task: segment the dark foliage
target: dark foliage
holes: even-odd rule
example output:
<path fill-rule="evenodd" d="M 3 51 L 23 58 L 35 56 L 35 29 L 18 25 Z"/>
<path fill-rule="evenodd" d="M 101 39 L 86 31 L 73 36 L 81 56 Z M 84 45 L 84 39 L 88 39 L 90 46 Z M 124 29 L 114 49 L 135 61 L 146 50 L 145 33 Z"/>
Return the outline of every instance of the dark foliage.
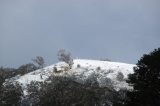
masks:
<path fill-rule="evenodd" d="M 0 67 L 0 89 L 2 89 L 2 86 L 6 79 L 9 78 L 14 77 L 16 74 L 16 69 L 10 68 L 6 68 Z"/>
<path fill-rule="evenodd" d="M 129 78 L 128 83 L 132 85 L 133 85 L 134 89 L 133 91 L 127 93 L 128 97 L 128 99 L 126 105 L 129 106 L 160 106 L 160 48 L 155 50 L 154 51 L 147 55 L 145 55 L 138 61 L 137 66 L 139 67 L 134 68 L 135 73 L 130 75 Z"/>
<path fill-rule="evenodd" d="M 124 76 L 122 72 L 118 72 L 118 73 L 117 77 L 116 77 L 118 81 L 123 81 L 124 80 Z"/>
<path fill-rule="evenodd" d="M 26 74 L 27 73 L 31 72 L 40 68 L 43 68 L 44 66 L 44 61 L 43 57 L 39 56 L 37 56 L 35 60 L 34 58 L 33 60 L 36 64 L 36 65 L 32 63 L 29 63 L 22 65 L 18 68 L 17 69 L 13 68 L 10 68 L 6 67 L 8 68 L 0 67 L 0 82 L 1 84 L 1 80 L 3 82 L 2 80 L 6 80 L 5 79 L 13 77 L 19 74 L 22 75 Z"/>
<path fill-rule="evenodd" d="M 10 78 L 16 75 L 16 69 L 12 68 L 6 68 L 0 67 L 0 79 L 3 79 Z"/>
<path fill-rule="evenodd" d="M 23 65 L 18 68 L 16 72 L 21 75 L 23 75 L 27 73 L 31 72 L 39 68 L 32 63 L 28 63 L 28 64 Z"/>
<path fill-rule="evenodd" d="M 31 104 L 34 106 L 75 106 L 103 106 L 109 106 L 113 104 L 114 100 L 115 100 L 119 99 L 117 98 L 119 94 L 117 92 L 106 87 L 101 88 L 97 86 L 97 82 L 96 84 L 91 86 L 90 83 L 85 84 L 81 84 L 75 81 L 71 78 L 65 77 L 51 77 L 51 81 L 50 83 L 44 82 L 46 83 L 40 83 L 34 82 L 33 81 L 31 85 L 28 85 L 28 91 L 30 95 L 26 98 L 28 98 L 28 102 L 27 103 Z"/>
<path fill-rule="evenodd" d="M 22 90 L 20 86 L 21 85 L 16 84 L 8 83 L 6 85 L 2 86 L 1 85 L 0 94 L 0 106 L 20 106 L 21 103 L 19 102 L 21 102 Z"/>

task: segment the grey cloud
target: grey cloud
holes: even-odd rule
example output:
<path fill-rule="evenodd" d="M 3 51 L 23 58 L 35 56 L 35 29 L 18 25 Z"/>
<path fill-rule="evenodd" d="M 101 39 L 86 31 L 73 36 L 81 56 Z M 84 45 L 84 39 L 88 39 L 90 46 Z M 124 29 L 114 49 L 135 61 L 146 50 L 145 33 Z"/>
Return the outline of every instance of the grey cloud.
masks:
<path fill-rule="evenodd" d="M 104 58 L 110 58 L 114 61 L 119 61 L 131 63 L 136 63 L 139 58 L 145 53 L 147 53 L 156 48 L 160 46 L 160 6 L 159 8 L 160 2 L 159 0 L 134 0 L 130 1 L 126 0 L 44 0 L 22 0 L 7 0 L 9 1 L 1 0 L 0 5 L 0 65 L 5 66 L 11 66 L 16 67 L 20 65 L 30 61 L 30 59 L 37 55 L 41 55 L 45 57 L 47 64 L 51 64 L 56 62 L 56 53 L 59 48 L 65 48 L 72 52 L 75 57 L 84 58 L 91 58 L 95 59 Z"/>

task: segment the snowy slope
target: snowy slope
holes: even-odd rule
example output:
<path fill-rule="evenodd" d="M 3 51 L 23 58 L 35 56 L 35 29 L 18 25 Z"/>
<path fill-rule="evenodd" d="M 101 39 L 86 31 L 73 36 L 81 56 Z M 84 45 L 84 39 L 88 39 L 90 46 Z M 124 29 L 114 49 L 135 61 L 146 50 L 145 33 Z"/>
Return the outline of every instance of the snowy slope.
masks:
<path fill-rule="evenodd" d="M 77 77 L 82 76 L 82 78 L 86 78 L 90 76 L 90 75 L 94 73 L 95 74 L 100 86 L 107 86 L 108 81 L 105 80 L 107 79 L 111 79 L 111 82 L 114 87 L 115 90 L 124 89 L 122 88 L 132 89 L 132 87 L 128 86 L 127 82 L 126 84 L 126 79 L 128 78 L 128 74 L 134 73 L 133 72 L 133 67 L 137 66 L 136 65 L 123 63 L 115 62 L 104 61 L 92 60 L 74 60 L 74 64 L 75 63 L 73 67 L 73 71 L 70 72 L 75 73 L 71 75 L 77 75 Z M 120 80 L 120 82 L 117 78 L 117 75 L 120 73 L 122 73 L 124 77 L 123 79 L 125 80 Z M 78 63 L 82 68 L 77 68 Z M 97 68 L 99 67 L 100 69 Z"/>
<path fill-rule="evenodd" d="M 136 65 L 123 63 L 115 62 L 104 61 L 92 60 L 78 59 L 76 59 L 72 62 L 74 63 L 72 67 L 72 68 L 67 71 L 64 70 L 69 67 L 68 64 L 64 63 L 65 62 L 60 62 L 56 64 L 46 67 L 24 75 L 23 76 L 19 76 L 16 78 L 11 79 L 19 83 L 25 88 L 28 83 L 29 85 L 31 81 L 45 81 L 49 76 L 54 75 L 63 76 L 67 76 L 71 77 L 73 76 L 78 80 L 81 82 L 85 81 L 85 79 L 89 78 L 94 75 L 96 79 L 99 83 L 99 86 L 108 86 L 108 83 L 113 83 L 112 84 L 115 90 L 123 89 L 124 88 L 130 89 L 133 87 L 128 86 L 128 85 L 125 80 L 127 79 L 128 74 L 134 73 L 133 72 L 133 67 L 137 66 Z M 117 79 L 117 75 L 120 73 L 124 74 L 123 75 L 123 80 L 121 80 Z M 56 67 L 56 72 L 55 70 Z M 108 81 L 109 79 L 109 82 Z"/>

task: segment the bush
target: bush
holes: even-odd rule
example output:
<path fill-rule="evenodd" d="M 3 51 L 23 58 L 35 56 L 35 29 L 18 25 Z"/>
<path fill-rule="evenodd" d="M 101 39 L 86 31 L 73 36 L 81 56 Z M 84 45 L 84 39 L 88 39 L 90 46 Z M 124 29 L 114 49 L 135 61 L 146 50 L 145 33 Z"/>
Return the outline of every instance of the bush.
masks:
<path fill-rule="evenodd" d="M 106 87 L 110 89 L 111 89 L 115 88 L 113 87 L 113 83 L 111 79 L 106 77 L 107 78 L 101 78 L 99 79 L 101 83 L 100 84 L 101 87 Z"/>
<path fill-rule="evenodd" d="M 80 64 L 77 64 L 77 68 L 80 68 L 81 67 Z"/>
<path fill-rule="evenodd" d="M 101 67 L 97 67 L 96 70 L 101 70 Z"/>
<path fill-rule="evenodd" d="M 124 80 L 124 76 L 122 72 L 118 72 L 117 77 L 116 77 L 118 81 L 123 81 Z"/>
<path fill-rule="evenodd" d="M 53 72 L 58 72 L 57 69 L 57 67 L 53 67 Z"/>

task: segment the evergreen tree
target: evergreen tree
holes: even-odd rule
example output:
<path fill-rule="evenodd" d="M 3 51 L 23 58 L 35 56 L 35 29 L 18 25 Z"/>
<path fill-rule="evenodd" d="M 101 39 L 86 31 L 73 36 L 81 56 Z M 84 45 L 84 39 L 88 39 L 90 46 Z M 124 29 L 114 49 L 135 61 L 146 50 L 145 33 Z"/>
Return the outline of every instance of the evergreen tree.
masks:
<path fill-rule="evenodd" d="M 130 75 L 129 76 L 129 80 L 127 82 L 131 85 L 133 85 L 134 90 L 127 93 L 128 97 L 128 99 L 126 105 L 129 106 L 160 106 L 160 47 L 159 49 L 155 49 L 154 51 L 147 55 L 145 55 L 138 61 L 137 66 L 134 70 L 135 73 Z"/>

